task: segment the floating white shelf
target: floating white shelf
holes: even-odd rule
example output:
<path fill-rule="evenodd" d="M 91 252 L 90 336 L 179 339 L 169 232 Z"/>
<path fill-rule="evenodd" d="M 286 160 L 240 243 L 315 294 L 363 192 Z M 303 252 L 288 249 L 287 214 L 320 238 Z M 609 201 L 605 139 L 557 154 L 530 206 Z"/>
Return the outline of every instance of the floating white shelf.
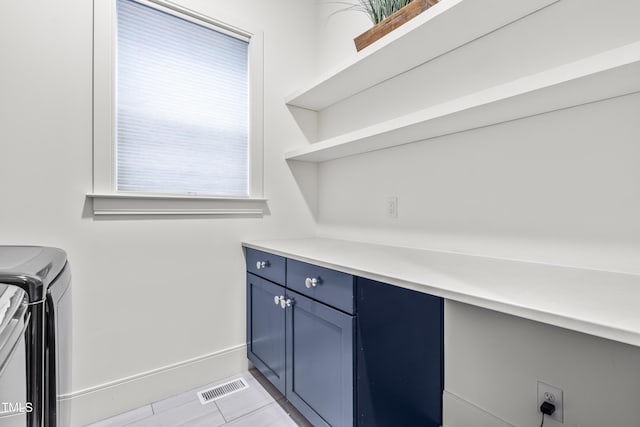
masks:
<path fill-rule="evenodd" d="M 500 123 L 607 99 L 640 91 L 640 41 L 568 64 L 522 78 L 400 117 L 287 152 L 284 157 L 288 160 L 320 162 L 400 145 Z"/>
<path fill-rule="evenodd" d="M 286 104 L 317 111 L 411 69 L 549 5 L 560 0 L 529 0 L 525 1 L 503 0 L 443 0 L 357 54 L 355 59 L 321 76 L 302 89 L 285 98 Z"/>

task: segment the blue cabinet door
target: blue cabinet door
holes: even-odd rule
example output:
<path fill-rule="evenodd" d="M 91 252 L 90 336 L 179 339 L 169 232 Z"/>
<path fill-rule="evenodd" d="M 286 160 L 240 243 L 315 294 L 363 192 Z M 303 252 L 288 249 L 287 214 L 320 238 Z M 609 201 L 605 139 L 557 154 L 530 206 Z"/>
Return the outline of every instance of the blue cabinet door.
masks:
<path fill-rule="evenodd" d="M 385 426 L 408 426 L 437 427 L 442 424 L 442 408 L 444 348 L 443 329 L 443 302 L 442 298 L 358 277 L 357 282 L 358 293 L 357 344 L 356 359 L 358 426 L 366 427 Z"/>
<path fill-rule="evenodd" d="M 247 278 L 247 350 L 248 358 L 265 377 L 269 379 L 280 392 L 285 393 L 285 309 L 279 302 L 280 296 L 284 299 L 285 291 L 283 287 L 248 273 Z"/>
<path fill-rule="evenodd" d="M 325 426 L 339 427 L 344 426 L 352 426 L 354 421 L 354 389 L 353 385 L 354 377 L 353 343 L 354 337 L 354 317 L 315 301 L 293 291 L 287 290 L 287 298 L 292 304 L 286 309 L 287 337 L 287 361 L 286 398 L 316 427 Z"/>

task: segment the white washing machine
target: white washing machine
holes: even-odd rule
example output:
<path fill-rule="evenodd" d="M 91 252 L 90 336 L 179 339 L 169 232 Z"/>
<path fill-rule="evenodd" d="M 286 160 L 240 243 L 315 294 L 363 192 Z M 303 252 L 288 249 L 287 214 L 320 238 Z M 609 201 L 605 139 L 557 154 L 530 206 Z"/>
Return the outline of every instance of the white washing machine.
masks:
<path fill-rule="evenodd" d="M 71 392 L 71 275 L 65 251 L 55 248 L 28 246 L 0 246 L 0 285 L 19 287 L 26 297 L 26 309 L 25 313 L 28 318 L 25 331 L 24 357 L 26 374 L 26 398 L 31 410 L 26 412 L 26 427 L 68 427 L 70 423 L 70 412 L 61 397 Z M 5 427 L 1 422 L 0 427 Z"/>
<path fill-rule="evenodd" d="M 28 312 L 26 293 L 18 287 L 0 284 L 0 427 L 27 427 L 27 413 L 33 409 L 28 405 L 27 387 L 26 339 L 26 331 L 29 325 L 30 316 Z"/>

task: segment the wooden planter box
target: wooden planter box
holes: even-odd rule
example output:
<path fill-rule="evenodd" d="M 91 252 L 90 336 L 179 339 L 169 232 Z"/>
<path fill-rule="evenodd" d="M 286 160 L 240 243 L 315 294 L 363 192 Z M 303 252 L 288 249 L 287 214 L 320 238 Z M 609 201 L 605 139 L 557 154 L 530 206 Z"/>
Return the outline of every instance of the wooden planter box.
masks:
<path fill-rule="evenodd" d="M 440 0 L 413 0 L 411 3 L 389 16 L 379 23 L 367 31 L 356 37 L 354 41 L 358 52 L 363 49 L 424 11 L 428 8 L 436 4 Z"/>

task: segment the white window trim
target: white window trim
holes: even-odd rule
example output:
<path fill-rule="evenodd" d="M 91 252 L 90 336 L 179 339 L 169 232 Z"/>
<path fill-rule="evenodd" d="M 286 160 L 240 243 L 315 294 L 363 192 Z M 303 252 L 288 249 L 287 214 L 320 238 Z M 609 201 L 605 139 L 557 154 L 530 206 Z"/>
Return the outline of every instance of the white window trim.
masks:
<path fill-rule="evenodd" d="M 267 210 L 263 187 L 264 158 L 263 147 L 264 110 L 263 79 L 263 35 L 261 31 L 248 32 L 164 0 L 134 0 L 172 14 L 178 12 L 180 17 L 190 19 L 200 24 L 208 24 L 217 30 L 245 38 L 249 41 L 250 128 L 249 133 L 249 197 L 228 197 L 133 193 L 115 191 L 115 121 L 116 25 L 117 21 L 115 0 L 94 0 L 93 105 L 93 192 L 86 195 L 93 201 L 93 215 L 187 215 L 260 216 Z"/>

